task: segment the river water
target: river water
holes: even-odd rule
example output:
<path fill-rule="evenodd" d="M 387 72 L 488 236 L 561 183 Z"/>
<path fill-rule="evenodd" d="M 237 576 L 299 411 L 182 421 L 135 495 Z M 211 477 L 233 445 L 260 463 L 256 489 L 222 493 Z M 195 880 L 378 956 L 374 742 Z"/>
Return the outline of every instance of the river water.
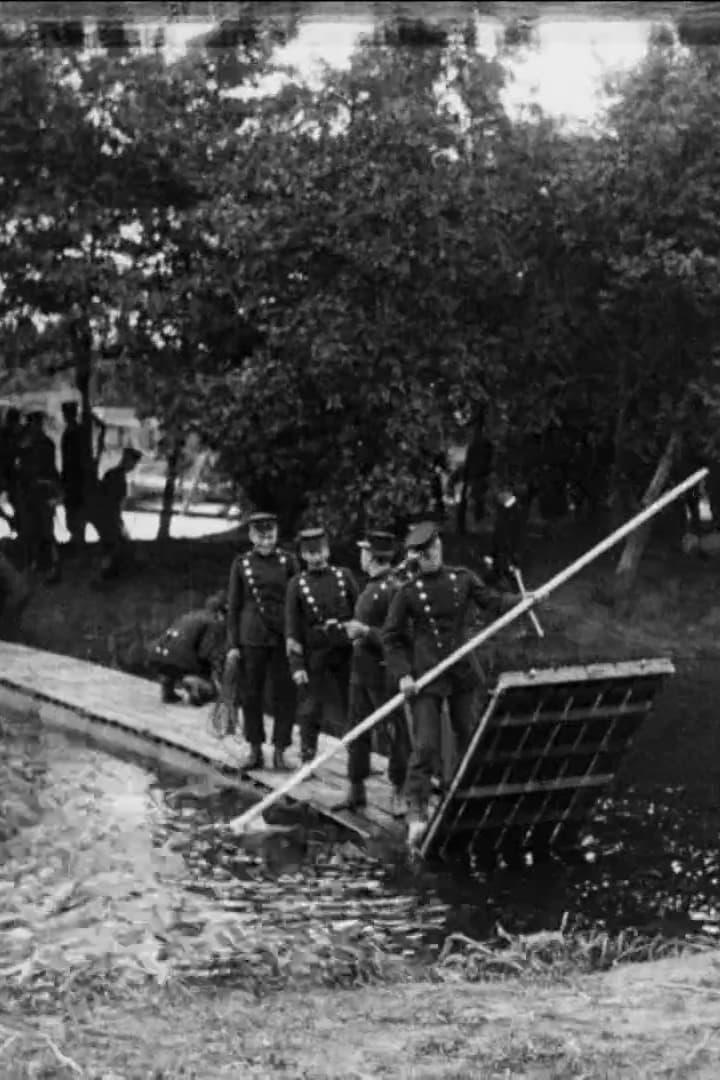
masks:
<path fill-rule="evenodd" d="M 511 933 L 558 928 L 564 915 L 568 926 L 628 928 L 674 936 L 720 928 L 720 812 L 697 804 L 681 790 L 663 789 L 640 795 L 630 791 L 599 804 L 580 860 L 491 872 L 409 866 L 403 856 L 364 850 L 320 822 L 243 847 L 213 827 L 240 810 L 236 794 L 213 792 L 206 785 L 159 774 L 137 762 L 112 756 L 40 727 L 34 720 L 2 720 L 0 736 L 0 976 L 16 979 L 71 980 L 74 971 L 125 969 L 164 977 L 174 970 L 201 976 L 281 981 L 287 968 L 323 978 L 323 966 L 344 959 L 348 978 L 361 962 L 379 970 L 395 956 L 422 964 L 436 956 L 447 934 L 456 930 L 478 939 L 492 935 L 498 924 Z"/>

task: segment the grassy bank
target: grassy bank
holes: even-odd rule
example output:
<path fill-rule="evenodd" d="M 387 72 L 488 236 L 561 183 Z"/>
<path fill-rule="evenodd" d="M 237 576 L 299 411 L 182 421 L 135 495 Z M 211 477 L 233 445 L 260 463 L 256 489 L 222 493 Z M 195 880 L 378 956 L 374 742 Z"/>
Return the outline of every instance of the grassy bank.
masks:
<path fill-rule="evenodd" d="M 220 537 L 205 541 L 181 540 L 136 543 L 137 569 L 118 581 L 101 583 L 97 580 L 97 550 L 91 545 L 84 556 L 65 557 L 62 582 L 52 587 L 36 584 L 17 637 L 25 643 L 103 664 L 141 672 L 144 646 L 182 612 L 203 602 L 206 595 L 226 585 L 230 563 L 238 549 L 238 542 Z M 643 565 L 633 615 L 619 620 L 606 604 L 603 595 L 617 553 L 598 561 L 545 602 L 539 612 L 548 634 L 542 646 L 524 621 L 521 635 L 505 632 L 488 651 L 499 664 L 594 658 L 619 658 L 642 653 L 671 653 L 689 660 L 715 655 L 720 609 L 712 594 L 717 566 L 710 560 L 651 550 Z M 528 587 L 542 583 L 586 549 L 597 537 L 572 530 L 537 540 L 530 549 L 524 571 Z M 482 537 L 446 538 L 446 561 L 478 568 L 486 545 Z M 357 549 L 351 544 L 336 547 L 332 557 L 357 569 Z"/>
<path fill-rule="evenodd" d="M 173 984 L 163 988 L 142 987 L 121 1000 L 84 999 L 29 1012 L 11 1008 L 0 1013 L 0 1070 L 7 1079 L 84 1076 L 90 1080 L 152 1080 L 289 1077 L 307 1080 L 385 1078 L 395 1080 L 555 1080 L 615 1078 L 686 1078 L 714 1080 L 720 1071 L 720 974 L 717 955 L 710 953 L 645 964 L 625 964 L 597 975 L 526 974 L 504 980 L 468 981 L 459 970 L 454 977 L 346 990 L 283 993 L 262 998 L 237 990 L 202 992 Z"/>

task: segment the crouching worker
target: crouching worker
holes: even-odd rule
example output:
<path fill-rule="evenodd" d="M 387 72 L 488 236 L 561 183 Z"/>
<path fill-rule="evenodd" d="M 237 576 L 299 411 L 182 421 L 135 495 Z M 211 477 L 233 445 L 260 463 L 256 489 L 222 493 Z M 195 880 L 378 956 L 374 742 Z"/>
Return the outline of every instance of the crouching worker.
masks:
<path fill-rule="evenodd" d="M 179 617 L 151 647 L 150 664 L 161 682 L 161 699 L 164 704 L 176 703 L 182 700 L 176 689 L 178 682 L 182 683 L 192 704 L 198 706 L 214 700 L 217 695 L 218 677 L 224 651 L 226 606 L 225 595 L 221 593 L 209 597 L 204 608 L 191 611 Z"/>
<path fill-rule="evenodd" d="M 405 542 L 410 555 L 417 558 L 418 572 L 414 578 L 402 585 L 392 601 L 382 634 L 388 668 L 398 687 L 412 703 L 413 745 L 408 766 L 405 792 L 408 804 L 408 844 L 415 847 L 426 829 L 435 763 L 442 752 L 442 702 L 447 701 L 451 724 L 458 748 L 462 750 L 468 743 L 473 729 L 476 693 L 484 681 L 483 671 L 475 656 L 468 654 L 421 691 L 416 690 L 415 681 L 467 641 L 470 618 L 475 607 L 482 617 L 495 617 L 518 602 L 519 597 L 499 594 L 485 586 L 474 573 L 463 567 L 452 568 L 444 565 L 442 543 L 435 523 L 427 522 L 414 526 Z"/>
<path fill-rule="evenodd" d="M 385 661 L 380 631 L 385 622 L 391 602 L 401 583 L 392 570 L 395 541 L 392 534 L 384 532 L 369 532 L 364 540 L 359 541 L 361 568 L 370 580 L 358 598 L 353 619 L 346 626 L 346 631 L 353 644 L 350 684 L 348 727 L 353 728 L 383 704 L 392 694 Z M 388 774 L 393 789 L 392 810 L 397 817 L 404 812 L 403 792 L 409 749 L 409 734 L 405 715 L 396 712 L 386 722 L 390 753 Z M 356 810 L 367 806 L 365 783 L 370 776 L 372 729 L 350 743 L 348 750 L 348 771 L 349 789 L 347 797 L 336 809 Z"/>

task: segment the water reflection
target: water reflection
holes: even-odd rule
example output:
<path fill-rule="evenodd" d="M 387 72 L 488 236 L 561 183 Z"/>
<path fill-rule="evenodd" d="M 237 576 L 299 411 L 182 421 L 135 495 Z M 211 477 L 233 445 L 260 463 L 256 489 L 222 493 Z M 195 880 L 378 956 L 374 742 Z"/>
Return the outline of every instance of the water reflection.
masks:
<path fill-rule="evenodd" d="M 349 972 L 358 955 L 411 958 L 421 963 L 435 956 L 447 932 L 459 930 L 475 938 L 492 934 L 498 922 L 510 932 L 557 928 L 565 914 L 571 926 L 631 927 L 673 935 L 717 928 L 720 902 L 720 813 L 696 806 L 686 792 L 665 790 L 652 801 L 629 794 L 600 806 L 586 840 L 588 859 L 494 872 L 408 866 L 401 855 L 362 849 L 319 822 L 245 847 L 208 827 L 239 812 L 236 796 L 154 774 L 138 764 L 112 757 L 28 723 L 3 723 L 0 745 L 0 976 L 70 978 L 75 968 L 93 963 L 163 976 L 170 971 L 266 977 L 269 970 L 280 979 L 287 968 L 317 970 L 330 958 L 346 955 Z"/>

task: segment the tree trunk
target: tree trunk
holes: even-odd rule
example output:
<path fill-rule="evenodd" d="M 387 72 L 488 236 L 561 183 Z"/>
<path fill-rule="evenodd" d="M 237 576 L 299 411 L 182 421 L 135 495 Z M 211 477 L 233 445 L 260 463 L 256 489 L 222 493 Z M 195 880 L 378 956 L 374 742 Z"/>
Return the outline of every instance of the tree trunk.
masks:
<path fill-rule="evenodd" d="M 190 507 L 209 459 L 210 455 L 210 451 L 204 451 L 199 455 L 194 472 L 183 501 L 182 512 L 186 514 Z"/>
<path fill-rule="evenodd" d="M 618 404 L 613 435 L 612 465 L 608 485 L 608 490 L 610 514 L 610 522 L 612 529 L 618 528 L 621 523 L 623 509 L 623 501 L 621 489 L 623 474 L 623 450 L 628 402 L 627 387 L 627 357 L 623 348 L 620 356 L 618 372 Z"/>
<path fill-rule="evenodd" d="M 176 444 L 168 455 L 166 475 L 157 536 L 157 540 L 166 540 L 170 538 L 170 529 L 173 512 L 176 486 L 180 461 L 180 447 Z"/>
<path fill-rule="evenodd" d="M 456 525 L 457 531 L 460 536 L 466 535 L 467 531 L 467 515 L 469 492 L 469 485 L 466 467 L 463 468 L 460 499 L 457 506 L 456 519 Z"/>
<path fill-rule="evenodd" d="M 633 532 L 627 540 L 615 572 L 612 591 L 614 608 L 617 614 L 627 614 L 631 606 L 634 588 L 641 558 L 650 536 L 652 523 L 648 522 Z M 668 479 L 680 444 L 680 436 L 676 431 L 671 436 L 648 487 L 641 501 L 641 508 L 647 507 L 659 497 Z"/>

